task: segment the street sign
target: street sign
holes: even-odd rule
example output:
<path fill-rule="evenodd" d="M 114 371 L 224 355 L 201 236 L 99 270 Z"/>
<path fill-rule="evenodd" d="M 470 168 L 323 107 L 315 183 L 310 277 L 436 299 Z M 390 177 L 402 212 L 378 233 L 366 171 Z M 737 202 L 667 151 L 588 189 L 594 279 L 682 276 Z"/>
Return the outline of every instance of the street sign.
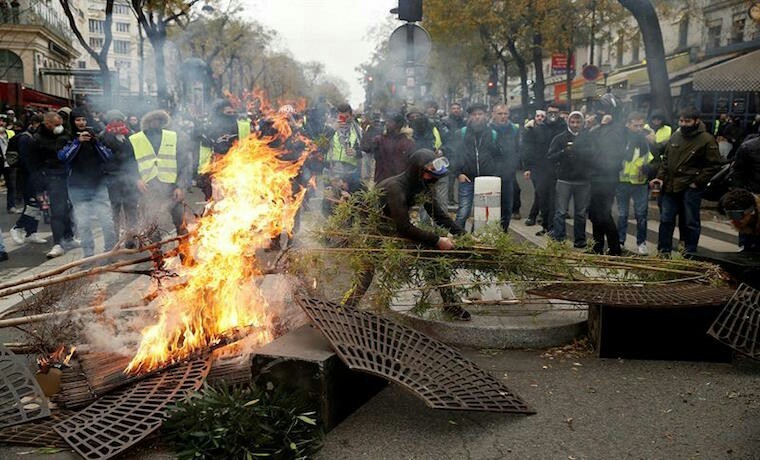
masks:
<path fill-rule="evenodd" d="M 582 71 L 583 78 L 587 81 L 594 81 L 599 78 L 601 71 L 597 66 L 591 65 L 585 65 Z"/>
<path fill-rule="evenodd" d="M 391 61 L 398 64 L 410 62 L 418 62 L 426 60 L 431 50 L 431 39 L 427 31 L 422 27 L 416 24 L 408 23 L 394 30 L 389 39 L 389 56 Z"/>

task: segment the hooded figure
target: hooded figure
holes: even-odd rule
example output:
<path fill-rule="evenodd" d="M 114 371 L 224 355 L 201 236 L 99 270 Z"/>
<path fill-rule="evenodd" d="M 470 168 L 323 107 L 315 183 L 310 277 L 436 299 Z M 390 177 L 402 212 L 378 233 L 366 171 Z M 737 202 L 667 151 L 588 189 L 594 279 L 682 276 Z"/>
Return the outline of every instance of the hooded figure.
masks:
<path fill-rule="evenodd" d="M 211 120 L 205 137 L 214 154 L 226 154 L 232 146 L 233 142 L 238 139 L 239 134 L 237 123 L 237 115 L 230 101 L 226 99 L 218 99 L 213 103 Z"/>
<path fill-rule="evenodd" d="M 383 193 L 381 203 L 383 213 L 393 221 L 397 234 L 426 247 L 449 250 L 454 248 L 453 242 L 448 238 L 439 236 L 432 232 L 421 229 L 411 222 L 410 210 L 415 204 L 419 195 L 426 194 L 428 198 L 423 206 L 436 223 L 456 235 L 464 234 L 464 230 L 456 224 L 435 200 L 435 194 L 431 186 L 448 173 L 448 161 L 443 157 L 437 157 L 433 151 L 421 148 L 411 155 L 408 168 L 405 172 L 381 181 L 376 187 Z M 471 314 L 459 306 L 461 302 L 450 288 L 440 288 L 439 290 L 444 301 L 444 311 L 456 319 L 465 321 L 470 320 Z M 369 267 L 357 276 L 359 282 L 353 286 L 346 299 L 346 305 L 354 306 L 359 302 L 370 285 L 374 275 L 375 267 Z"/>

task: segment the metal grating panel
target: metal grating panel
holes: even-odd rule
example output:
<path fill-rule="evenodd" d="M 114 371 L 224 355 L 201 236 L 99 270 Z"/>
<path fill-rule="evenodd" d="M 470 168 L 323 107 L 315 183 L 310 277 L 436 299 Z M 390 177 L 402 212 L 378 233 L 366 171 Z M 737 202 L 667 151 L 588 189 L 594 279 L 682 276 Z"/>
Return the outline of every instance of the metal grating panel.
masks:
<path fill-rule="evenodd" d="M 536 413 L 522 399 L 496 379 L 450 347 L 416 331 L 374 314 L 356 309 L 299 295 L 296 300 L 315 324 L 332 344 L 341 360 L 350 368 L 376 375 L 397 383 L 410 390 L 433 408 L 439 409 L 506 412 L 527 414 Z"/>
<path fill-rule="evenodd" d="M 736 291 L 709 329 L 708 334 L 737 351 L 755 359 L 760 359 L 760 291 L 743 283 Z"/>
<path fill-rule="evenodd" d="M 56 424 L 54 428 L 76 451 L 86 459 L 108 459 L 124 451 L 150 434 L 161 426 L 167 406 L 185 397 L 188 392 L 196 391 L 202 384 L 209 370 L 211 359 L 207 359 L 184 363 L 141 381 L 132 386 L 106 395 L 75 415 Z"/>
<path fill-rule="evenodd" d="M 9 444 L 44 447 L 51 447 L 68 448 L 69 446 L 54 430 L 53 426 L 74 413 L 70 411 L 58 411 L 51 413 L 51 417 L 46 419 L 13 426 L 0 430 L 0 441 Z"/>
<path fill-rule="evenodd" d="M 0 343 L 0 428 L 13 425 L 48 416 L 50 412 L 47 400 L 28 366 L 14 354 Z"/>
<path fill-rule="evenodd" d="M 658 308 L 677 307 L 689 307 L 719 305 L 725 304 L 733 293 L 729 288 L 711 286 L 688 282 L 681 283 L 647 285 L 643 284 L 633 285 L 619 285 L 600 283 L 579 284 L 565 283 L 558 283 L 527 290 L 528 293 L 542 297 L 609 306 L 626 307 L 654 307 Z"/>

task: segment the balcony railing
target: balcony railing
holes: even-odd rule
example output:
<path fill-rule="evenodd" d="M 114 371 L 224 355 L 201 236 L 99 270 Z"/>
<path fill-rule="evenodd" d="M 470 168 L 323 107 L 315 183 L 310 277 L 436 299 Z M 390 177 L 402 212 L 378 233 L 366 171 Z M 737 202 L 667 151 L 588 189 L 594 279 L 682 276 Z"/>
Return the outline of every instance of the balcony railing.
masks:
<path fill-rule="evenodd" d="M 71 30 L 67 20 L 56 12 L 50 7 L 38 4 L 35 4 L 30 7 L 22 8 L 16 8 L 8 7 L 0 10 L 0 24 L 23 25 L 36 25 L 44 27 L 69 43 L 74 40 L 74 35 Z"/>

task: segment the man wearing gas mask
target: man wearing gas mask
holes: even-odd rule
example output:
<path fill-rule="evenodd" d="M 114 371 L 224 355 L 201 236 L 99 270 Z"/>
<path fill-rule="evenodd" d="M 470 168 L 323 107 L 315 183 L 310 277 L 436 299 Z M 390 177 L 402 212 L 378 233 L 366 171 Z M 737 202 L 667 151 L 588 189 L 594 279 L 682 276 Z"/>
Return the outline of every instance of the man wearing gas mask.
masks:
<path fill-rule="evenodd" d="M 423 206 L 436 224 L 456 235 L 464 234 L 464 230 L 451 219 L 434 197 L 433 187 L 439 179 L 448 175 L 449 165 L 447 158 L 438 156 L 430 149 L 420 149 L 410 156 L 408 169 L 404 172 L 381 181 L 376 187 L 382 192 L 382 213 L 391 219 L 396 234 L 412 241 L 423 247 L 444 250 L 454 249 L 454 242 L 449 237 L 440 237 L 434 233 L 415 226 L 411 221 L 410 210 L 418 201 L 419 195 L 427 195 Z M 354 307 L 361 299 L 369 287 L 374 276 L 375 267 L 369 267 L 357 277 L 358 281 L 349 292 L 344 303 Z M 440 292 L 444 302 L 444 311 L 456 320 L 468 321 L 472 316 L 460 306 L 461 302 L 449 288 L 441 288 Z"/>

